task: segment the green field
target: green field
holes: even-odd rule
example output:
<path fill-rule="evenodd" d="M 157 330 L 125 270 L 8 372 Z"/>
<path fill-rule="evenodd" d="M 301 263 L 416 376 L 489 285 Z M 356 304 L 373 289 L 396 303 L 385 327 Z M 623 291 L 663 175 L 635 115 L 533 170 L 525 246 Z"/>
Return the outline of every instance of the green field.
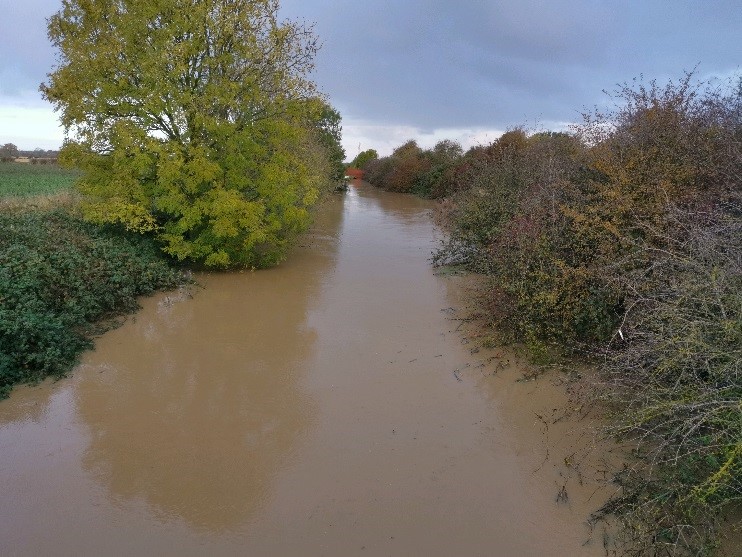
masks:
<path fill-rule="evenodd" d="M 0 162 L 0 197 L 24 197 L 55 194 L 70 190 L 79 173 L 64 169 L 57 165 L 35 165 L 27 163 Z"/>

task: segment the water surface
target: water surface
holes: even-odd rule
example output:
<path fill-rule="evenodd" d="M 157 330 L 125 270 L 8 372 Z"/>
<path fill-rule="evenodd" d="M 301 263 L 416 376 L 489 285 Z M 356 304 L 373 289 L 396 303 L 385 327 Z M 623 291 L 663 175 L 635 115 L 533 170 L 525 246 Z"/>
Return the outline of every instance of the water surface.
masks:
<path fill-rule="evenodd" d="M 436 238 L 430 218 L 431 203 L 411 197 L 380 192 L 359 181 L 346 196 L 334 196 L 318 216 L 316 225 L 286 263 L 269 271 L 198 275 L 202 288 L 163 294 L 143 300 L 143 309 L 117 329 L 104 334 L 68 379 L 18 389 L 0 407 L 0 555 L 297 555 L 558 556 L 603 555 L 602 546 L 583 521 L 598 504 L 587 497 L 595 485 L 564 478 L 562 469 L 545 464 L 544 431 L 528 401 L 536 395 L 533 386 L 490 380 L 501 361 L 484 359 L 461 336 L 453 317 L 463 301 L 455 278 L 435 276 L 428 260 Z M 555 499 L 561 484 L 571 482 L 569 501 Z"/>

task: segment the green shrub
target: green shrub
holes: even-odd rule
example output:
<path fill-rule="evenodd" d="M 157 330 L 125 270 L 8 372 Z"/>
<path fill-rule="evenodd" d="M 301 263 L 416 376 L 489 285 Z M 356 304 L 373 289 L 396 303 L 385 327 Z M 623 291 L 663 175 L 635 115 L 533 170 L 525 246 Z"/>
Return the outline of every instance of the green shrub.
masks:
<path fill-rule="evenodd" d="M 50 212 L 30 211 L 15 213 L 0 211 L 0 396 L 6 396 L 15 383 L 39 380 L 48 375 L 59 376 L 71 369 L 81 352 L 90 346 L 90 338 L 96 331 L 99 320 L 136 309 L 138 296 L 149 294 L 158 289 L 171 288 L 182 282 L 182 274 L 169 266 L 152 240 L 136 235 L 126 235 L 114 228 L 99 228 L 80 221 L 61 211 Z"/>

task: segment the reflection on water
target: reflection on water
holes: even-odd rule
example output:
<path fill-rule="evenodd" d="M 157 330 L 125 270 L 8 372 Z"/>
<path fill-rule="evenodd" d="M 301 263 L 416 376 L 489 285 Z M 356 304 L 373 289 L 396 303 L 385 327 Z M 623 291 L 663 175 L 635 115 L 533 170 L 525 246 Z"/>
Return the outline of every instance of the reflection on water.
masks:
<path fill-rule="evenodd" d="M 10 400 L 0 403 L 0 554 L 16 555 L 518 555 L 589 556 L 603 553 L 585 541 L 585 506 L 571 500 L 568 509 L 554 505 L 553 479 L 533 475 L 544 457 L 527 451 L 541 441 L 541 430 L 512 429 L 499 413 L 497 395 L 479 383 L 477 359 L 462 342 L 448 308 L 459 303 L 446 279 L 434 276 L 427 261 L 434 244 L 429 201 L 382 192 L 357 182 L 346 196 L 334 196 L 318 215 L 317 225 L 286 263 L 271 271 L 199 275 L 200 288 L 145 299 L 142 310 L 118 329 L 103 335 L 69 380 L 16 390 Z M 534 421 L 525 404 L 520 425 Z"/>
<path fill-rule="evenodd" d="M 291 449 L 311 422 L 316 409 L 301 388 L 305 362 L 311 359 L 315 333 L 306 323 L 308 309 L 321 288 L 321 278 L 331 272 L 337 245 L 335 239 L 342 212 L 323 214 L 324 239 L 288 268 L 257 273 L 203 275 L 196 278 L 203 287 L 194 297 L 170 295 L 140 313 L 132 323 L 101 340 L 84 367 L 87 380 L 80 383 L 77 399 L 78 410 L 93 436 L 82 463 L 118 498 L 143 498 L 162 515 L 181 517 L 196 527 L 216 531 L 238 527 L 270 496 L 270 482 L 277 469 L 291 464 Z"/>

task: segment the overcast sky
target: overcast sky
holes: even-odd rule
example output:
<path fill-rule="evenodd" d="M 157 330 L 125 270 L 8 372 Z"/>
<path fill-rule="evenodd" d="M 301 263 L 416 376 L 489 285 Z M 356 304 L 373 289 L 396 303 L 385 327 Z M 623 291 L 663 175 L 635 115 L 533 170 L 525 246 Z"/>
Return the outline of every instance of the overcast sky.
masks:
<path fill-rule="evenodd" d="M 518 0 L 282 0 L 282 15 L 312 23 L 324 45 L 318 57 L 315 80 L 344 118 L 344 144 L 349 159 L 360 149 L 376 148 L 382 155 L 411 137 L 427 147 L 444 138 L 460 140 L 466 147 L 491 141 L 510 126 L 523 125 L 533 129 L 557 129 L 579 119 L 582 109 L 610 101 L 601 91 L 643 74 L 646 79 L 677 78 L 697 65 L 700 78 L 731 76 L 742 68 L 742 0 L 531 1 Z M 59 147 L 63 138 L 55 116 L 37 89 L 53 65 L 56 57 L 46 38 L 45 19 L 60 7 L 61 0 L 0 0 L 3 8 L 0 20 L 0 144 L 11 142 L 24 149 Z"/>

